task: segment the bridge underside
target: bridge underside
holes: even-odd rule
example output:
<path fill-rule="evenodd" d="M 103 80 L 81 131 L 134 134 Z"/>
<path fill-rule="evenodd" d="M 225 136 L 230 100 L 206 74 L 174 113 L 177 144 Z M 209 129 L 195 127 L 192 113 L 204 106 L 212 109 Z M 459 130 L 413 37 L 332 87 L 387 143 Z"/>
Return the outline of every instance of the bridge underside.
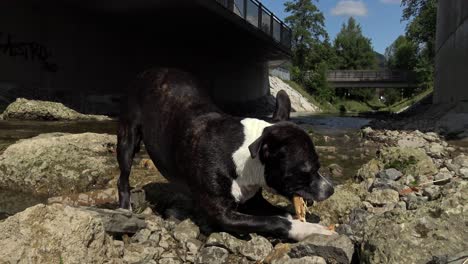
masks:
<path fill-rule="evenodd" d="M 115 0 L 81 1 L 75 0 L 57 1 L 53 0 L 29 1 L 0 1 L 0 69 L 0 106 L 19 96 L 60 101 L 80 111 L 97 113 L 116 114 L 120 96 L 134 77 L 147 68 L 161 66 L 179 67 L 195 73 L 202 79 L 220 105 L 253 100 L 268 93 L 268 62 L 289 58 L 288 50 L 266 35 L 220 5 L 214 0 L 197 0 L 193 1 L 177 0 L 154 1 L 146 0 Z"/>
<path fill-rule="evenodd" d="M 418 87 L 414 84 L 403 83 L 393 82 L 330 82 L 330 85 L 335 88 L 411 88 Z"/>

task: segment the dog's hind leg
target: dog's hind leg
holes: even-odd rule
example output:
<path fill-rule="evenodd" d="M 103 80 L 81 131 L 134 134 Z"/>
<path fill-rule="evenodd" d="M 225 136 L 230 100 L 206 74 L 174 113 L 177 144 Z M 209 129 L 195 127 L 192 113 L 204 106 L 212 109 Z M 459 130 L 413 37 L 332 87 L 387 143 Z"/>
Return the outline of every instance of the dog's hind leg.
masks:
<path fill-rule="evenodd" d="M 139 151 L 141 139 L 141 132 L 138 126 L 135 122 L 135 120 L 129 121 L 130 122 L 124 120 L 119 122 L 118 136 L 117 153 L 117 157 L 120 170 L 120 176 L 118 181 L 118 185 L 119 203 L 120 208 L 129 209 L 131 210 L 130 197 L 130 190 L 129 177 L 133 160 L 135 153 Z"/>

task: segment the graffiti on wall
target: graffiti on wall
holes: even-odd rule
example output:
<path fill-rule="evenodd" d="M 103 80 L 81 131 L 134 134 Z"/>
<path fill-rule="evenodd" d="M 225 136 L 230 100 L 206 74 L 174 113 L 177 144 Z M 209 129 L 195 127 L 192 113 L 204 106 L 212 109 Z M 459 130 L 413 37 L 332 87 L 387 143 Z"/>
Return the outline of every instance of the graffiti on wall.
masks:
<path fill-rule="evenodd" d="M 45 70 L 51 72 L 55 72 L 58 70 L 58 66 L 54 63 L 49 62 L 53 54 L 45 46 L 35 42 L 25 42 L 15 41 L 13 36 L 11 34 L 5 33 L 0 32 L 0 55 L 4 55 L 14 57 L 21 57 L 28 61 L 37 61 L 41 63 Z"/>

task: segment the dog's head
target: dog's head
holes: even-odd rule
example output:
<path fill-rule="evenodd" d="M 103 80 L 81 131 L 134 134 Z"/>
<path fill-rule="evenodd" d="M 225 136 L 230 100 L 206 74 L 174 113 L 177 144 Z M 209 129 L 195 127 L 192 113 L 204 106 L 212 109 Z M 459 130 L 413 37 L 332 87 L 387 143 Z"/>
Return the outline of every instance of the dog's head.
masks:
<path fill-rule="evenodd" d="M 261 136 L 248 147 L 252 158 L 258 157 L 265 167 L 265 179 L 268 186 L 280 194 L 288 198 L 298 195 L 307 200 L 321 201 L 326 199 L 333 194 L 334 190 L 333 186 L 329 180 L 322 176 L 319 172 L 320 165 L 316 151 L 310 136 L 303 130 L 295 124 L 288 122 L 280 122 L 269 127 L 265 128 Z"/>

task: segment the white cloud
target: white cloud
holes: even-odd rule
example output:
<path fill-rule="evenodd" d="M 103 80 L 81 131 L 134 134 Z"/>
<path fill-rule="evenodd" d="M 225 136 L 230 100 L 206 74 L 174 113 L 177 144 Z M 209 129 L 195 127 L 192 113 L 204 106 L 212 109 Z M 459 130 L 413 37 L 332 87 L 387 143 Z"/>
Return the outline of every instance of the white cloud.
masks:
<path fill-rule="evenodd" d="M 380 0 L 380 2 L 387 4 L 400 4 L 401 2 L 401 0 Z"/>
<path fill-rule="evenodd" d="M 337 4 L 331 11 L 332 15 L 339 16 L 366 16 L 368 11 L 366 6 L 363 1 L 359 0 L 353 1 L 355 0 L 340 0 Z M 390 0 L 386 0 L 384 1 L 388 1 Z"/>

